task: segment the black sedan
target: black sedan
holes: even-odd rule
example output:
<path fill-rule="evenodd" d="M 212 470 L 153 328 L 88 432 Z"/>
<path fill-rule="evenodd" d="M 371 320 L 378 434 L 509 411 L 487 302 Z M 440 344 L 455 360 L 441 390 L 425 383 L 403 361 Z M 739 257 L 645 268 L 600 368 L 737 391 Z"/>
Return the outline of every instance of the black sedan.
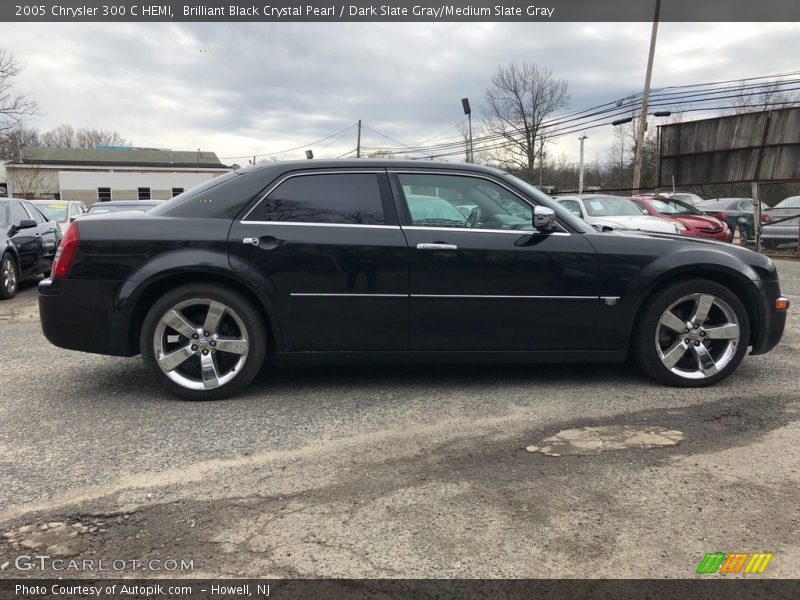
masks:
<path fill-rule="evenodd" d="M 62 236 L 57 223 L 49 219 L 30 202 L 12 198 L 0 199 L 0 225 L 3 235 L 2 253 L 0 260 L 0 299 L 7 299 L 16 295 L 20 281 L 33 278 L 42 274 L 49 275 L 53 259 Z"/>
<path fill-rule="evenodd" d="M 750 198 L 720 198 L 705 201 L 695 206 L 703 213 L 726 222 L 734 235 L 734 243 L 744 244 L 748 242 L 754 242 L 755 237 L 754 216 L 754 201 Z M 762 205 L 762 212 L 767 209 L 766 205 Z"/>
<path fill-rule="evenodd" d="M 347 160 L 274 163 L 245 168 L 209 181 L 145 213 L 122 213 L 82 217 L 68 230 L 52 273 L 39 287 L 41 323 L 48 340 L 64 348 L 121 356 L 142 355 L 151 374 L 165 389 L 187 399 L 214 399 L 229 395 L 248 385 L 266 360 L 273 364 L 397 361 L 619 362 L 631 355 L 648 375 L 663 383 L 678 386 L 708 386 L 731 374 L 750 347 L 754 354 L 766 353 L 781 340 L 789 301 L 781 296 L 776 269 L 768 257 L 726 244 L 668 234 L 598 232 L 533 187 L 501 171 L 476 166 L 395 161 Z"/>

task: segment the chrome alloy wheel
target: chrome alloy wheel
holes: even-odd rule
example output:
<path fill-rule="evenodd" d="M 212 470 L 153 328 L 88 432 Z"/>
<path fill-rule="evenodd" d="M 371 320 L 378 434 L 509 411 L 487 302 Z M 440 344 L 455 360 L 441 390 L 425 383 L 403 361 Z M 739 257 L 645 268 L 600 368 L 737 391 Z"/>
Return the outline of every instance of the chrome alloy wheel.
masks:
<path fill-rule="evenodd" d="M 7 294 L 12 295 L 15 293 L 17 286 L 17 277 L 15 265 L 13 260 L 10 256 L 6 256 L 2 263 L 2 285 Z"/>
<path fill-rule="evenodd" d="M 242 369 L 249 355 L 248 332 L 240 316 L 230 307 L 218 301 L 207 298 L 198 298 L 183 301 L 171 307 L 161 316 L 154 331 L 153 346 L 156 362 L 166 376 L 182 387 L 194 390 L 212 389 L 228 384 Z"/>
<path fill-rule="evenodd" d="M 659 319 L 655 335 L 655 343 L 658 356 L 664 366 L 674 374 L 687 379 L 703 379 L 713 375 L 724 369 L 733 358 L 739 345 L 741 336 L 739 324 L 736 314 L 729 304 L 720 298 L 708 293 L 697 293 L 682 297 L 667 308 Z"/>

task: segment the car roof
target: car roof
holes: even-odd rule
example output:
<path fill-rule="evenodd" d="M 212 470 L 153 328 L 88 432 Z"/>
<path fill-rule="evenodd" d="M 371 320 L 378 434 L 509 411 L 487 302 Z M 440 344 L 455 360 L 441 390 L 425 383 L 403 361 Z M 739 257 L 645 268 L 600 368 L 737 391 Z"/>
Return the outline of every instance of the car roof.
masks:
<path fill-rule="evenodd" d="M 305 160 L 279 161 L 246 166 L 236 170 L 241 173 L 264 170 L 273 170 L 278 173 L 292 171 L 300 169 L 306 170 L 325 169 L 383 168 L 395 170 L 443 170 L 486 173 L 495 175 L 499 174 L 506 175 L 505 171 L 491 167 L 473 164 L 452 162 L 420 160 L 374 159 L 313 159 Z"/>
<path fill-rule="evenodd" d="M 156 200 L 123 200 L 119 201 L 112 201 L 96 202 L 91 206 L 98 205 L 109 206 L 144 205 L 157 205 L 164 201 Z"/>

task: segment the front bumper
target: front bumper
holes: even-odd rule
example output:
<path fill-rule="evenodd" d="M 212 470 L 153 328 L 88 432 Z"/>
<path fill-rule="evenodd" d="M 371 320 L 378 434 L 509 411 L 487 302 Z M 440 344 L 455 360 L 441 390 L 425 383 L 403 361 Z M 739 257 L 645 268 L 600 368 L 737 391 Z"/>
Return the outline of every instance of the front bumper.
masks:
<path fill-rule="evenodd" d="M 787 310 L 776 310 L 775 305 L 777 300 L 781 298 L 779 281 L 762 281 L 755 284 L 758 296 L 757 303 L 757 325 L 756 334 L 752 342 L 752 349 L 751 354 L 763 354 L 774 348 L 781 340 L 785 326 L 787 315 Z"/>
<path fill-rule="evenodd" d="M 94 280 L 46 278 L 39 283 L 38 296 L 41 325 L 45 337 L 54 345 L 67 349 L 116 356 L 131 356 L 135 354 L 130 341 L 129 316 L 126 306 L 116 301 L 122 282 Z"/>

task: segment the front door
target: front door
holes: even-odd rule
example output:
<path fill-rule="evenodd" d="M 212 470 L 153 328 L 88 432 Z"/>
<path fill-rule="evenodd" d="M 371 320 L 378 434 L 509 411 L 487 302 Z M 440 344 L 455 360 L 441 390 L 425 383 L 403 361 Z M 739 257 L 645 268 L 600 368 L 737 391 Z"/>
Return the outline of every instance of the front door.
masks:
<path fill-rule="evenodd" d="M 255 268 L 272 288 L 270 295 L 281 325 L 286 351 L 359 351 L 404 350 L 408 347 L 408 252 L 405 238 L 399 226 L 385 170 L 297 172 L 287 175 L 241 220 L 235 222 L 230 232 L 229 245 L 232 266 L 240 270 Z"/>
<path fill-rule="evenodd" d="M 410 256 L 410 347 L 414 350 L 563 351 L 587 350 L 593 333 L 599 303 L 596 252 L 582 234 L 571 232 L 564 226 L 549 234 L 536 232 L 532 225 L 532 204 L 503 183 L 486 176 L 413 172 L 391 174 L 404 232 L 408 240 Z"/>

